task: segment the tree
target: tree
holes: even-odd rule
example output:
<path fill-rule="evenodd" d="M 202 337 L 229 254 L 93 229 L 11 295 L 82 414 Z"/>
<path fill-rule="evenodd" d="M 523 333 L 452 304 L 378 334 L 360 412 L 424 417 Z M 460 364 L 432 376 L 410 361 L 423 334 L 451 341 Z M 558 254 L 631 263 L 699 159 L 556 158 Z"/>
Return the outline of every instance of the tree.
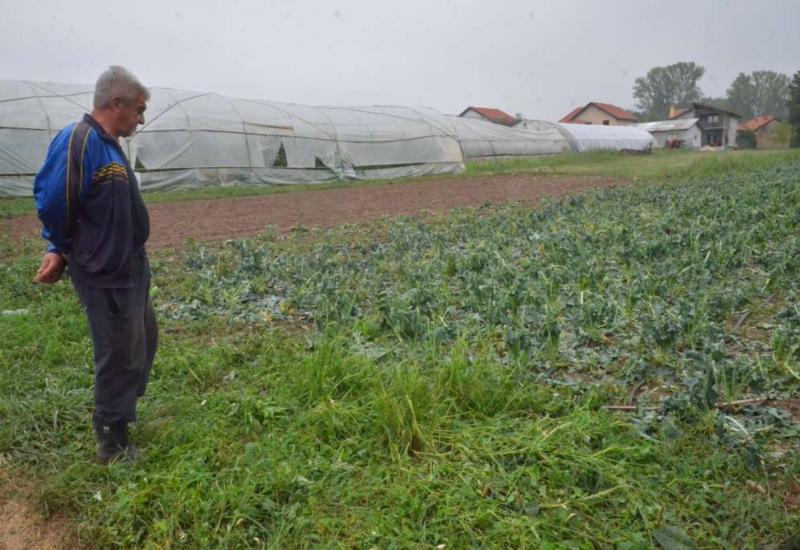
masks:
<path fill-rule="evenodd" d="M 771 71 L 755 71 L 751 74 L 740 73 L 733 82 L 727 91 L 729 107 L 747 120 L 755 116 L 769 114 L 784 120 L 788 114 L 787 109 L 789 81 L 789 76 Z"/>
<path fill-rule="evenodd" d="M 725 110 L 732 110 L 729 103 L 728 99 L 723 97 L 703 97 L 699 102 L 703 104 Z"/>
<path fill-rule="evenodd" d="M 800 147 L 800 70 L 795 73 L 789 86 L 788 117 L 788 122 L 792 125 L 791 144 L 792 147 Z"/>
<path fill-rule="evenodd" d="M 679 62 L 665 67 L 655 67 L 649 70 L 646 76 L 637 78 L 633 90 L 633 96 L 637 103 L 637 108 L 646 113 L 651 120 L 666 119 L 670 105 L 686 105 L 693 102 L 699 101 L 702 95 L 698 82 L 705 72 L 704 68 L 692 62 Z"/>

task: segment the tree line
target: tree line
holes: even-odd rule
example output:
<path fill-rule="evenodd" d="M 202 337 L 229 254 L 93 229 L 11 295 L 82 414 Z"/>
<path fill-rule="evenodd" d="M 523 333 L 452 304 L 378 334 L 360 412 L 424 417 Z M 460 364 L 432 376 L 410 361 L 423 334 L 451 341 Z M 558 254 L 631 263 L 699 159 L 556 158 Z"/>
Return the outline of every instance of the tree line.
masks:
<path fill-rule="evenodd" d="M 767 70 L 754 71 L 750 73 L 740 73 L 727 89 L 725 97 L 708 97 L 704 95 L 698 83 L 705 73 L 705 68 L 693 62 L 680 62 L 650 69 L 646 75 L 635 80 L 632 94 L 637 103 L 635 113 L 641 121 L 667 120 L 671 106 L 687 106 L 695 101 L 735 112 L 743 117 L 745 121 L 760 115 L 771 115 L 792 125 L 792 146 L 800 146 L 800 70 L 791 78 L 787 75 Z"/>

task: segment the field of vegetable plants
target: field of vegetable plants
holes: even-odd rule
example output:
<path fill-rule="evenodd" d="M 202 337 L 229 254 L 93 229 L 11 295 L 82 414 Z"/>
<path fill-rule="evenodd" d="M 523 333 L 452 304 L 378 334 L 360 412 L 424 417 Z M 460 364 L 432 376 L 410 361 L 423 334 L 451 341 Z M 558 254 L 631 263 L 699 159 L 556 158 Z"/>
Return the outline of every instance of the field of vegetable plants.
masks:
<path fill-rule="evenodd" d="M 775 162 L 578 195 L 537 209 L 518 205 L 482 207 L 424 219 L 397 219 L 324 231 L 299 229 L 287 235 L 268 229 L 258 238 L 212 246 L 189 245 L 180 258 L 154 254 L 155 296 L 162 327 L 162 344 L 134 437 L 147 451 L 143 461 L 106 467 L 91 464 L 92 356 L 85 323 L 68 282 L 45 290 L 29 283 L 39 259 L 40 244 L 30 242 L 21 252 L 7 242 L 0 277 L 0 468 L 35 480 L 35 498 L 45 513 L 63 511 L 73 518 L 81 540 L 98 547 L 351 547 L 380 548 L 549 547 L 602 548 L 795 547 L 800 539 L 800 157 Z"/>

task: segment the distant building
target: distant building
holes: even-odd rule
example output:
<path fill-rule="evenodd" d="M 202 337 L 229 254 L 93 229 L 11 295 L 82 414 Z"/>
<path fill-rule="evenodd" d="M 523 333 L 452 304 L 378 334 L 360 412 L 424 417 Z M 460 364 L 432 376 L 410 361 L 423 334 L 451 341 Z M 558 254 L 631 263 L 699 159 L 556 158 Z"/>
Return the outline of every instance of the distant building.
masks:
<path fill-rule="evenodd" d="M 517 118 L 499 109 L 479 107 L 470 106 L 460 113 L 459 117 L 480 119 L 510 127 L 516 125 L 519 121 Z"/>
<path fill-rule="evenodd" d="M 611 104 L 595 102 L 591 102 L 584 106 L 575 108 L 558 122 L 565 123 L 615 126 L 618 125 L 628 125 L 636 123 L 638 120 L 635 116 L 621 108 Z"/>
<path fill-rule="evenodd" d="M 739 127 L 738 131 L 750 131 L 754 133 L 755 137 L 755 145 L 757 149 L 773 149 L 788 148 L 789 145 L 788 134 L 784 137 L 780 131 L 781 121 L 772 115 L 760 115 L 744 123 Z"/>
<path fill-rule="evenodd" d="M 670 120 L 683 119 L 698 119 L 698 123 L 701 130 L 701 146 L 706 146 L 726 148 L 736 146 L 736 134 L 740 115 L 731 111 L 694 102 L 691 106 L 679 109 L 671 108 Z"/>
<path fill-rule="evenodd" d="M 659 121 L 635 124 L 633 126 L 649 132 L 655 140 L 656 144 L 656 148 L 665 148 L 696 149 L 701 148 L 702 138 L 702 130 L 699 125 L 699 121 L 696 117 L 687 119 L 679 119 Z"/>

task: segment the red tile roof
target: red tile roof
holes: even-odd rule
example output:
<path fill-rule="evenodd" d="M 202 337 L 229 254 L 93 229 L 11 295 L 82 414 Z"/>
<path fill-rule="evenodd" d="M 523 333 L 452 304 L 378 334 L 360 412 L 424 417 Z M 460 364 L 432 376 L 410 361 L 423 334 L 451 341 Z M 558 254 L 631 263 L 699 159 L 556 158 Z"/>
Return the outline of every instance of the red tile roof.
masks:
<path fill-rule="evenodd" d="M 571 112 L 561 119 L 558 121 L 564 123 L 572 122 L 576 115 L 584 109 L 586 107 L 576 107 L 576 108 L 571 111 Z"/>
<path fill-rule="evenodd" d="M 621 108 L 611 104 L 603 103 L 591 103 L 602 110 L 607 112 L 616 118 L 622 120 L 628 120 L 635 121 L 639 120 L 635 116 Z"/>
<path fill-rule="evenodd" d="M 499 109 L 478 107 L 470 106 L 462 112 L 459 116 L 463 116 L 467 111 L 472 110 L 493 122 L 504 125 L 511 126 L 519 122 L 518 119 Z"/>
<path fill-rule="evenodd" d="M 591 102 L 584 106 L 576 108 L 558 122 L 573 122 L 576 117 L 583 111 L 591 106 L 594 106 L 619 120 L 637 121 L 638 120 L 635 116 L 621 108 L 611 104 L 596 102 Z"/>
<path fill-rule="evenodd" d="M 746 130 L 755 131 L 759 129 L 773 121 L 777 120 L 775 116 L 769 115 L 760 115 L 746 122 L 739 126 L 738 130 Z"/>

